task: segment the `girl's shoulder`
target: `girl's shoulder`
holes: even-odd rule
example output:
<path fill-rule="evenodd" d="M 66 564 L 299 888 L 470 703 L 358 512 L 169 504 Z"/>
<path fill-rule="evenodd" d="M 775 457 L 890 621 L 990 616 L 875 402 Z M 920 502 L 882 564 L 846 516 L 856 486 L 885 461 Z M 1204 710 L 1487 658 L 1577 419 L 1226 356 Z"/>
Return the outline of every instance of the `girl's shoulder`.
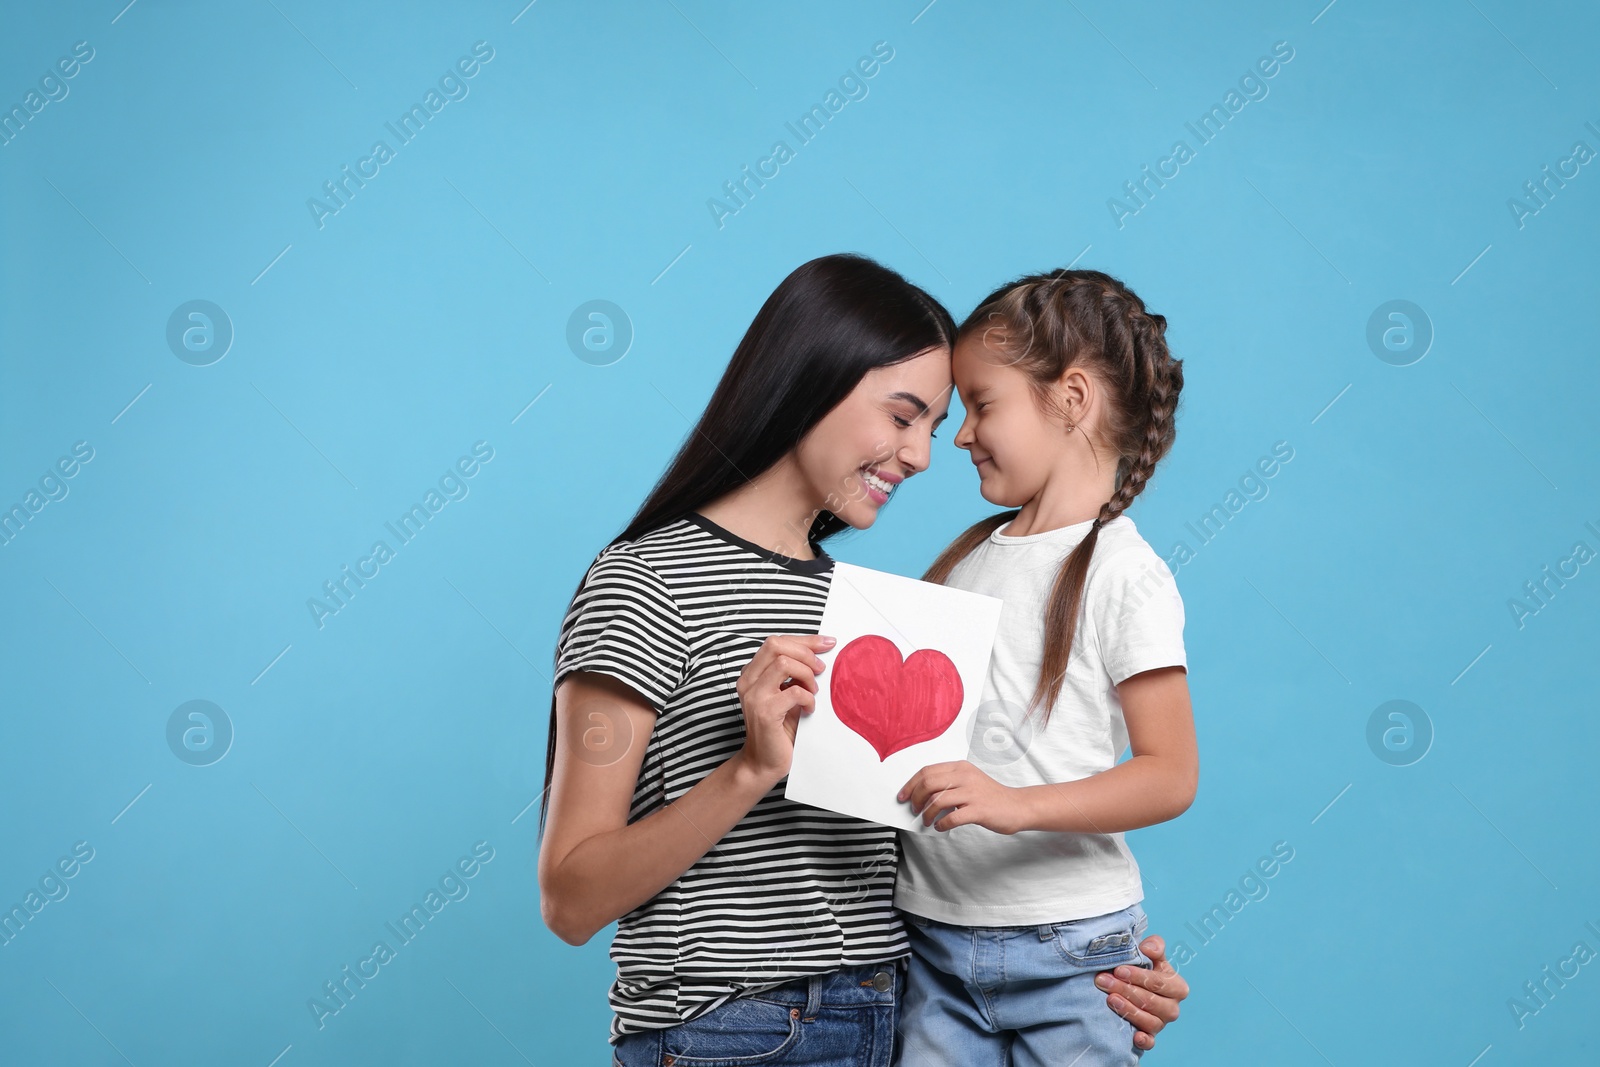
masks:
<path fill-rule="evenodd" d="M 1148 585 L 1152 583 L 1176 585 L 1174 576 L 1166 562 L 1139 532 L 1132 519 L 1124 514 L 1102 527 L 1087 573 L 1086 586 L 1123 587 L 1134 583 Z"/>
<path fill-rule="evenodd" d="M 1121 517 L 1101 530 L 1107 537 L 1103 556 L 1098 550 L 1091 562 L 1084 593 L 1084 611 L 1088 622 L 1089 640 L 1114 685 L 1143 670 L 1172 665 L 1186 666 L 1182 635 L 1185 624 L 1185 607 L 1170 568 L 1133 526 Z"/>

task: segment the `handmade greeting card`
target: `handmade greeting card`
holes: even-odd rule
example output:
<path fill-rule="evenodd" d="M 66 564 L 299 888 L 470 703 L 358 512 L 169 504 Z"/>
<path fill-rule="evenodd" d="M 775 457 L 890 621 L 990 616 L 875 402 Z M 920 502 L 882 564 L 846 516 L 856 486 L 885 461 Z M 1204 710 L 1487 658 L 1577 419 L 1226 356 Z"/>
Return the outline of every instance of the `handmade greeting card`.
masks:
<path fill-rule="evenodd" d="M 786 798 L 897 828 L 922 831 L 921 819 L 895 793 L 915 772 L 930 763 L 960 760 L 968 756 L 971 719 L 981 698 L 1002 604 L 1000 599 L 836 561 L 819 632 L 837 638 L 834 648 L 818 655 L 828 667 L 821 675 L 815 709 L 798 721 L 794 755 L 785 790 Z"/>

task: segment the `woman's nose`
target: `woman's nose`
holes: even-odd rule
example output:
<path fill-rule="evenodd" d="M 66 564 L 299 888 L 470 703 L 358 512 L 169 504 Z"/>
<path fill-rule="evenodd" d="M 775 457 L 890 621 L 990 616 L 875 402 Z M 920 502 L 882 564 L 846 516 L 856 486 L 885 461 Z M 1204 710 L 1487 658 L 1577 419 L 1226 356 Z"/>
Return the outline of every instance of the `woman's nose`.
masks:
<path fill-rule="evenodd" d="M 897 455 L 901 462 L 915 472 L 920 472 L 929 466 L 930 452 L 930 445 L 927 439 L 921 437 L 915 442 L 902 446 Z"/>

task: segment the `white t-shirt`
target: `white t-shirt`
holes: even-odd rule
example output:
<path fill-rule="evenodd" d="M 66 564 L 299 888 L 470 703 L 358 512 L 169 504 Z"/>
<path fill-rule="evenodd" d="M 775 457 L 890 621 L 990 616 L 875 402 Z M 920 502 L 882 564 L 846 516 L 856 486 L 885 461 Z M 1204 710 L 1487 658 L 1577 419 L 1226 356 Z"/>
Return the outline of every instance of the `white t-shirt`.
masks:
<path fill-rule="evenodd" d="M 1063 560 L 1090 530 L 1092 520 L 1028 536 L 1009 536 L 1001 526 L 956 566 L 945 584 L 1003 599 L 999 628 L 967 759 L 1004 785 L 1025 786 L 1078 780 L 1112 768 L 1129 745 L 1116 685 L 1138 672 L 1176 665 L 1187 668 L 1183 638 L 1184 612 L 1173 574 L 1124 514 L 1102 527 L 1087 572 L 1078 625 L 1062 688 L 1043 727 L 1041 708 L 1022 718 L 1036 686 L 1041 663 L 1046 602 Z M 1116 911 L 1143 899 L 1139 869 L 1122 835 L 1031 830 L 1005 836 L 973 823 L 942 831 L 900 831 L 901 858 L 894 902 L 899 908 L 940 921 L 967 926 L 1031 925 L 1076 920 Z"/>

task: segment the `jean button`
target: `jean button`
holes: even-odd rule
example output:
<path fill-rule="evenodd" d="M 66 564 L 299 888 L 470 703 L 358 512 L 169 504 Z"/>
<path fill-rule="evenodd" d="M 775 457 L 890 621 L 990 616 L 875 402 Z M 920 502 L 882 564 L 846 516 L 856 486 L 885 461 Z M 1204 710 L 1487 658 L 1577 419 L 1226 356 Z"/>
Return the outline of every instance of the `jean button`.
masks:
<path fill-rule="evenodd" d="M 882 992 L 889 990 L 892 985 L 892 977 L 888 971 L 884 970 L 878 970 L 872 977 L 872 985 L 877 991 Z"/>

